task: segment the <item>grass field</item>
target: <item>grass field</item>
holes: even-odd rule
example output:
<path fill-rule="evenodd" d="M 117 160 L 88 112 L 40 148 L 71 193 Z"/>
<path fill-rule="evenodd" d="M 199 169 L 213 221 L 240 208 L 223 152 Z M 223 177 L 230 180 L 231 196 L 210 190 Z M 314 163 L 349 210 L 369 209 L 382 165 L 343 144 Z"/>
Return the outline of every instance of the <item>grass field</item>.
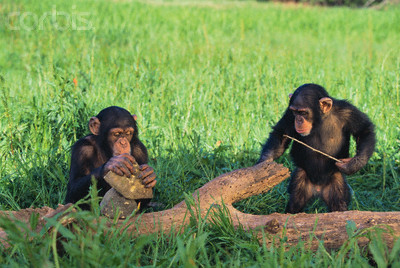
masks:
<path fill-rule="evenodd" d="M 336 98 L 347 99 L 370 116 L 376 127 L 378 141 L 375 153 L 365 168 L 347 179 L 354 192 L 350 209 L 388 211 L 400 210 L 400 7 L 391 7 L 384 10 L 332 8 L 250 2 L 104 1 L 15 1 L 0 1 L 0 209 L 7 210 L 46 206 L 54 207 L 64 201 L 69 168 L 70 147 L 78 139 L 88 133 L 87 120 L 107 106 L 118 105 L 138 115 L 141 139 L 149 149 L 151 163 L 158 176 L 155 201 L 162 202 L 168 208 L 182 200 L 185 193 L 190 193 L 222 173 L 254 164 L 273 124 L 279 119 L 288 102 L 288 94 L 302 84 L 310 82 L 321 84 Z M 28 241 L 8 222 L 1 223 L 8 231 L 13 243 L 11 249 L 0 252 L 0 263 L 21 266 L 114 266 L 118 265 L 207 266 L 330 266 L 400 265 L 400 241 L 392 251 L 386 249 L 379 239 L 373 239 L 368 249 L 358 248 L 353 237 L 348 245 L 335 252 L 327 252 L 322 248 L 316 252 L 309 252 L 300 245 L 287 251 L 283 247 L 269 248 L 259 244 L 252 234 L 231 228 L 224 220 L 217 226 L 204 222 L 190 227 L 181 235 L 171 236 L 164 234 L 132 239 L 127 236 L 116 235 L 110 239 L 102 234 L 103 225 L 97 226 L 97 234 L 80 233 L 76 236 L 64 230 L 66 255 L 59 255 L 55 249 L 55 238 L 32 234 L 34 240 Z M 288 198 L 285 182 L 264 195 L 250 198 L 237 204 L 242 211 L 257 214 L 283 212 Z M 306 213 L 326 212 L 324 205 L 318 201 L 308 206 Z M 82 221 L 90 225 L 89 219 L 97 215 L 82 212 Z M 286 153 L 279 161 L 292 169 L 289 157 Z"/>

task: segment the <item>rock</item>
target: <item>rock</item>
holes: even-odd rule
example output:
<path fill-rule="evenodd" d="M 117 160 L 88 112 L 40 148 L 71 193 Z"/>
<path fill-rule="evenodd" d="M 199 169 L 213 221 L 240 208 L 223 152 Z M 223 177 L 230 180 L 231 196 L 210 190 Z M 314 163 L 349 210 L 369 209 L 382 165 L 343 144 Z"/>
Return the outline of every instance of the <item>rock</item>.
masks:
<path fill-rule="evenodd" d="M 126 198 L 129 199 L 151 199 L 153 196 L 153 192 L 151 188 L 147 188 L 142 184 L 142 180 L 138 178 L 140 171 L 137 165 L 137 171 L 129 178 L 124 176 L 120 176 L 111 171 L 106 174 L 104 178 L 110 186 L 114 188 L 118 192 Z"/>
<path fill-rule="evenodd" d="M 138 206 L 135 200 L 128 199 L 123 196 L 117 192 L 115 188 L 112 188 L 108 191 L 107 191 L 100 204 L 101 211 L 102 215 L 110 218 L 114 218 L 114 216 L 121 219 L 125 218 L 129 216 L 136 210 Z M 118 214 L 116 216 L 117 210 Z"/>
<path fill-rule="evenodd" d="M 100 204 L 101 208 L 101 213 L 105 216 L 113 219 L 116 214 L 118 210 L 117 218 L 125 218 L 129 216 L 138 206 L 135 200 L 142 199 L 151 199 L 153 196 L 153 192 L 151 188 L 147 188 L 142 184 L 142 180 L 137 177 L 140 173 L 139 167 L 136 163 L 134 166 L 135 170 L 134 174 L 129 178 L 124 176 L 120 176 L 111 171 L 106 174 L 104 178 L 107 183 L 112 187 L 105 195 L 102 200 Z"/>

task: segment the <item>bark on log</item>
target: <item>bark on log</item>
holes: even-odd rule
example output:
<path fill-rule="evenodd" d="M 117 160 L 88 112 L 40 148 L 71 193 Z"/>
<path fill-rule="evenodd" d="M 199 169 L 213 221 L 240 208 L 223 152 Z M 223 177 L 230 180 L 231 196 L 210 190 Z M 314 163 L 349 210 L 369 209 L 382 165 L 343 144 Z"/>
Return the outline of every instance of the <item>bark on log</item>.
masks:
<path fill-rule="evenodd" d="M 272 243 L 280 240 L 276 237 L 287 236 L 287 246 L 295 245 L 300 241 L 307 241 L 310 249 L 317 249 L 319 243 L 318 240 L 323 240 L 326 249 L 336 249 L 343 245 L 348 239 L 346 224 L 350 221 L 354 222 L 358 231 L 362 232 L 371 227 L 379 225 L 390 232 L 385 233 L 382 237 L 388 246 L 392 247 L 394 239 L 400 237 L 400 212 L 384 212 L 352 211 L 316 214 L 283 214 L 275 213 L 268 215 L 253 215 L 243 213 L 234 208 L 232 204 L 248 197 L 267 192 L 289 176 L 288 169 L 274 162 L 264 162 L 252 167 L 240 169 L 221 175 L 200 188 L 193 194 L 195 202 L 192 209 L 196 211 L 203 217 L 210 211 L 218 211 L 221 207 L 223 202 L 230 214 L 232 223 L 236 227 L 240 226 L 258 232 L 258 238 L 262 241 L 264 231 L 266 243 Z M 188 224 L 190 219 L 186 203 L 183 201 L 172 208 L 167 210 L 139 215 L 130 219 L 127 229 L 134 235 L 148 234 L 162 231 L 166 232 L 177 230 Z M 8 215 L 27 223 L 31 213 L 36 212 L 40 214 L 40 222 L 46 222 L 46 218 L 52 217 L 68 209 L 70 205 L 60 206 L 55 210 L 47 207 L 37 209 L 27 209 L 10 212 L 0 212 L 0 215 Z M 368 238 L 360 237 L 357 242 L 362 246 L 368 244 Z M 74 219 L 63 217 L 63 224 L 67 224 Z M 6 234 L 0 229 L 0 237 L 7 239 Z M 123 221 L 119 221 L 118 225 L 127 224 Z"/>

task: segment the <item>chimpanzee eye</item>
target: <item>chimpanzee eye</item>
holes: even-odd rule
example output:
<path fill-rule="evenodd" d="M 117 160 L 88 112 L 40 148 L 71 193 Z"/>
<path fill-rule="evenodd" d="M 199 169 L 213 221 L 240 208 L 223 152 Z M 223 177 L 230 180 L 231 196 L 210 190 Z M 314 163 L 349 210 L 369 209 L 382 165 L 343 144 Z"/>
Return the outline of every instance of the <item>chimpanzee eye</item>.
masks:
<path fill-rule="evenodd" d="M 115 134 L 114 132 L 114 136 L 118 137 L 122 134 L 120 132 L 116 132 Z"/>
<path fill-rule="evenodd" d="M 126 135 L 130 136 L 128 135 L 131 135 L 131 131 L 127 131 L 126 134 Z"/>

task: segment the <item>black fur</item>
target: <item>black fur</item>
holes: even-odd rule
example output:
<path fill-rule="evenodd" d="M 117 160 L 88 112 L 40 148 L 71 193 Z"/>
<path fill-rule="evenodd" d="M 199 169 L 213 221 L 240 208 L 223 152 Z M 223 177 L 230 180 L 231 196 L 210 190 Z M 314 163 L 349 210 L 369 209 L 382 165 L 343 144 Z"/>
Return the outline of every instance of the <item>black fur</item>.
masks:
<path fill-rule="evenodd" d="M 281 156 L 292 141 L 282 135 L 286 134 L 299 140 L 318 150 L 322 151 L 338 159 L 349 158 L 349 152 L 350 137 L 354 136 L 357 147 L 357 152 L 355 157 L 350 161 L 346 174 L 351 174 L 361 169 L 372 155 L 375 147 L 375 137 L 374 126 L 367 116 L 347 101 L 331 98 L 323 87 L 313 84 L 306 84 L 301 86 L 295 91 L 290 100 L 289 106 L 296 100 L 306 105 L 311 111 L 312 130 L 308 136 L 302 136 L 295 131 L 294 124 L 294 115 L 288 107 L 283 116 L 275 126 L 263 148 L 258 162 L 273 160 Z M 291 196 L 285 212 L 294 213 L 302 211 L 308 200 L 314 196 L 321 197 L 331 211 L 346 210 L 350 199 L 350 192 L 345 178 L 336 165 L 334 160 L 315 152 L 296 142 L 293 142 L 290 154 L 297 168 L 293 173 L 288 189 Z M 326 114 L 322 113 L 319 104 L 319 100 L 324 97 L 330 97 L 333 101 L 332 109 Z"/>
<path fill-rule="evenodd" d="M 100 130 L 100 134 L 96 136 L 92 134 L 78 140 L 72 147 L 70 173 L 69 181 L 67 187 L 66 203 L 74 203 L 86 196 L 89 192 L 92 176 L 97 180 L 97 186 L 99 190 L 99 196 L 103 196 L 111 188 L 104 179 L 103 169 L 104 165 L 112 156 L 112 152 L 110 147 L 107 142 L 108 133 L 111 128 L 122 127 L 134 127 L 134 133 L 131 142 L 131 154 L 139 165 L 148 164 L 148 155 L 147 150 L 143 143 L 139 140 L 137 124 L 130 113 L 126 110 L 119 107 L 113 106 L 102 110 L 96 117 L 101 121 Z"/>

